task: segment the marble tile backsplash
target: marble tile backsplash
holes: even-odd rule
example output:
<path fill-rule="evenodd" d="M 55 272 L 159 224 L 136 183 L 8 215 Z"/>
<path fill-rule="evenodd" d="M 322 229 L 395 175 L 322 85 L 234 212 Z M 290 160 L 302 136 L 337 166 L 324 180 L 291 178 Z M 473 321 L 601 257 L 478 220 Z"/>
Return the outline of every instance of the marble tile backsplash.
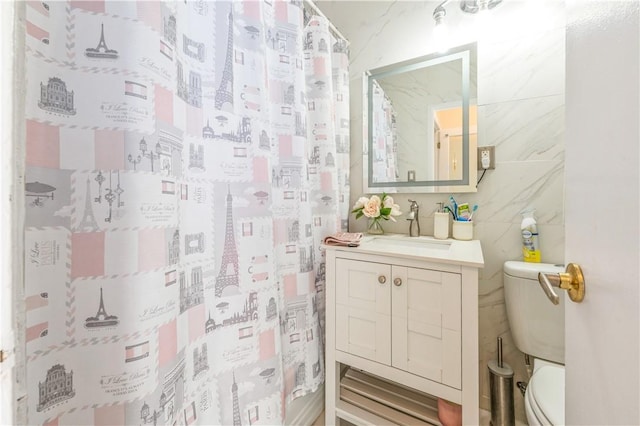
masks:
<path fill-rule="evenodd" d="M 564 71 L 565 45 L 564 41 L 565 29 L 560 28 L 541 33 L 535 33 L 521 37 L 498 42 L 478 43 L 478 101 L 479 105 L 484 105 L 521 99 L 526 99 L 551 95 L 564 94 Z"/>
<path fill-rule="evenodd" d="M 481 241 L 486 267 L 480 272 L 479 295 L 481 408 L 489 409 L 487 361 L 496 358 L 496 337 L 502 336 L 505 360 L 515 369 L 515 381 L 528 380 L 522 354 L 515 348 L 509 329 L 504 300 L 502 269 L 505 260 L 521 260 L 520 211 L 527 207 L 536 207 L 543 263 L 562 263 L 564 258 L 564 210 L 563 206 L 564 156 L 565 12 L 563 2 L 538 0 L 534 1 L 503 2 L 496 10 L 492 33 L 477 37 L 468 31 L 473 16 L 463 16 L 454 1 L 447 8 L 452 44 L 457 45 L 478 41 L 478 65 L 479 145 L 494 145 L 496 149 L 496 169 L 488 171 L 475 194 L 457 194 L 458 199 L 479 205 L 473 236 Z M 318 6 L 350 41 L 351 145 L 351 203 L 363 193 L 362 176 L 362 73 L 367 70 L 435 51 L 432 40 L 433 22 L 431 14 L 440 1 L 317 1 Z M 446 202 L 449 194 L 400 194 L 395 197 L 405 211 L 408 207 L 408 197 L 419 202 L 422 234 L 433 235 L 433 214 L 439 201 Z M 389 232 L 408 233 L 408 224 L 401 215 L 397 223 L 385 222 L 385 230 Z M 524 421 L 523 399 L 517 390 L 514 395 L 517 417 Z M 366 231 L 366 221 L 350 218 L 351 231 Z"/>
<path fill-rule="evenodd" d="M 545 96 L 513 101 L 509 101 L 479 106 L 479 141 L 488 141 L 496 147 L 496 158 L 498 162 L 514 161 L 563 160 L 564 95 Z"/>

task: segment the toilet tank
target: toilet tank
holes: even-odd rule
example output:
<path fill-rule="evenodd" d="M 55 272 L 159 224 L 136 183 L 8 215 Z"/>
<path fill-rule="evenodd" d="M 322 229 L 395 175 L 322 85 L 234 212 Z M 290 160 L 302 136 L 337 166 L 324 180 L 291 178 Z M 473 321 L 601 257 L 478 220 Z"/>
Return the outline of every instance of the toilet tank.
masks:
<path fill-rule="evenodd" d="M 560 303 L 556 306 L 547 298 L 538 281 L 538 273 L 557 273 L 564 272 L 564 266 L 540 263 L 530 263 L 514 261 L 507 261 L 504 265 L 504 290 L 507 315 L 514 343 L 519 350 L 534 357 L 564 364 L 564 322 L 565 290 L 554 288 L 560 299 Z"/>

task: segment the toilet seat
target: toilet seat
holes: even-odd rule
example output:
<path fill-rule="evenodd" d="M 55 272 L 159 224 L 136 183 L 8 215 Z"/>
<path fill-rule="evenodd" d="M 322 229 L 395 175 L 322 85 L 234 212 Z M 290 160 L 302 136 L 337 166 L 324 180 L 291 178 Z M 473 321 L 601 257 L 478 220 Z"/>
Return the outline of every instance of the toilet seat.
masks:
<path fill-rule="evenodd" d="M 527 388 L 525 405 L 530 423 L 534 423 L 530 416 L 533 415 L 538 424 L 551 425 L 560 425 L 564 424 L 565 416 L 564 404 L 565 380 L 564 367 L 547 365 L 537 370 L 532 376 Z"/>
<path fill-rule="evenodd" d="M 548 426 L 553 424 L 544 414 L 540 408 L 532 395 L 532 392 L 526 392 L 525 397 L 525 411 L 526 417 L 530 426 Z"/>

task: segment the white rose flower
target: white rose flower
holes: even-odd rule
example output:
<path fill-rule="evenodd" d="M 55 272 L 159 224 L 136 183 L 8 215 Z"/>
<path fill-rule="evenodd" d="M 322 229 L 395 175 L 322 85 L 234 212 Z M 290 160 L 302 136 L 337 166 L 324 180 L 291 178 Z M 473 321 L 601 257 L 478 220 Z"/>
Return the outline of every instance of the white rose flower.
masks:
<path fill-rule="evenodd" d="M 373 195 L 363 207 L 363 213 L 366 217 L 373 218 L 380 216 L 381 200 L 377 195 Z"/>
<path fill-rule="evenodd" d="M 354 205 L 352 210 L 356 210 L 364 207 L 369 201 L 370 200 L 366 197 L 360 197 L 356 202 Z"/>

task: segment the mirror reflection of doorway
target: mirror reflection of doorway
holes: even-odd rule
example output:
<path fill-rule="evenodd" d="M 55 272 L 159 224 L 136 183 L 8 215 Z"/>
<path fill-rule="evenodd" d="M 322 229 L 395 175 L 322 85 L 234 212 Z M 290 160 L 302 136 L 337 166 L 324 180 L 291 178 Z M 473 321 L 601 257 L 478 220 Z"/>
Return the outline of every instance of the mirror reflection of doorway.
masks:
<path fill-rule="evenodd" d="M 434 112 L 434 156 L 435 180 L 457 180 L 462 179 L 463 172 L 462 168 L 463 154 L 462 115 L 462 107 L 436 109 Z M 477 106 L 473 104 L 469 106 L 469 146 L 470 154 L 476 151 L 477 147 Z"/>

